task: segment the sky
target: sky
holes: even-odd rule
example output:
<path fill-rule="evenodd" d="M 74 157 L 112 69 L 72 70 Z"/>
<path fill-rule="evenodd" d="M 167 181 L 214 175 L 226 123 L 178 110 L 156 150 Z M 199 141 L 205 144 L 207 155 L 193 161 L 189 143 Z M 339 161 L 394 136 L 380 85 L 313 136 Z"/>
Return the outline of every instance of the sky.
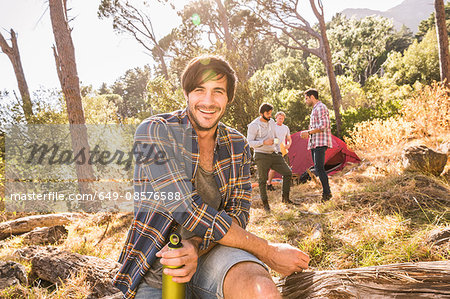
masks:
<path fill-rule="evenodd" d="M 68 0 L 68 7 L 72 8 L 68 15 L 75 18 L 69 23 L 73 29 L 72 34 L 79 77 L 82 85 L 91 85 L 95 88 L 99 88 L 102 83 L 112 84 L 129 69 L 153 63 L 152 57 L 129 35 L 115 33 L 112 28 L 112 21 L 108 19 L 98 19 L 97 10 L 101 0 Z M 10 37 L 9 31 L 12 27 L 18 36 L 18 42 L 23 68 L 30 92 L 40 89 L 55 88 L 60 88 L 56 72 L 55 63 L 51 47 L 54 43 L 53 35 L 48 7 L 48 0 L 0 0 L 0 31 L 8 42 Z M 401 3 L 404 0 L 322 0 L 326 20 L 330 20 L 332 16 L 346 8 L 366 8 L 384 11 Z M 151 5 L 151 9 L 148 13 L 152 20 L 155 32 L 158 38 L 162 38 L 180 23 L 180 18 L 176 15 L 176 11 L 153 0 Z M 11 63 L 7 55 L 0 51 L 0 91 L 18 92 L 17 83 Z M 307 0 L 303 0 L 307 8 L 302 14 L 312 23 L 316 23 Z M 176 9 L 181 9 L 188 1 L 175 0 Z"/>

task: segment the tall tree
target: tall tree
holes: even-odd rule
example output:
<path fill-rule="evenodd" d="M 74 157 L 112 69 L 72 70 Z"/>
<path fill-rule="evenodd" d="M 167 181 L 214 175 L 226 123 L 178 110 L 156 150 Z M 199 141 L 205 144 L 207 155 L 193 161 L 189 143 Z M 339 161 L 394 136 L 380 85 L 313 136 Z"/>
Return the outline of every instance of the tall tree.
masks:
<path fill-rule="evenodd" d="M 119 102 L 115 102 L 119 114 L 122 119 L 130 117 L 136 117 L 139 113 L 147 112 L 151 108 L 146 101 L 146 92 L 147 84 L 150 79 L 150 67 L 147 65 L 142 68 L 137 67 L 126 71 L 124 75 L 117 79 L 111 87 L 111 93 L 119 95 L 122 97 L 116 98 Z"/>
<path fill-rule="evenodd" d="M 421 21 L 418 27 L 418 30 L 416 34 L 415 33 L 415 38 L 420 42 L 430 29 L 435 28 L 436 28 L 435 19 L 436 21 L 436 13 L 432 12 L 429 17 L 430 18 Z M 447 27 L 447 31 L 449 35 L 450 33 L 450 2 L 446 1 L 445 6 L 445 12 Z"/>
<path fill-rule="evenodd" d="M 31 99 L 27 83 L 21 61 L 19 49 L 16 34 L 13 29 L 10 30 L 11 40 L 11 46 L 9 46 L 7 42 L 0 32 L 0 47 L 5 54 L 7 55 L 11 62 L 14 70 L 22 100 L 22 106 L 26 120 L 29 124 L 32 120 L 33 112 Z"/>
<path fill-rule="evenodd" d="M 340 105 L 342 99 L 340 91 L 334 71 L 331 56 L 331 52 L 326 30 L 323 5 L 321 0 L 309 0 L 310 5 L 319 24 L 319 29 L 314 29 L 310 24 L 303 16 L 299 14 L 300 9 L 300 0 L 250 0 L 244 2 L 267 24 L 274 30 L 266 33 L 271 35 L 276 39 L 278 43 L 287 48 L 304 51 L 319 57 L 325 66 L 330 86 L 333 102 L 333 108 L 335 113 L 337 134 L 341 136 L 341 124 Z M 302 31 L 317 41 L 318 47 L 315 48 L 306 43 L 303 39 L 297 39 L 295 33 L 297 31 Z M 289 39 L 285 41 L 278 37 L 278 32 L 282 32 Z"/>
<path fill-rule="evenodd" d="M 221 0 L 215 0 L 218 9 L 217 9 L 220 21 L 223 29 L 226 47 L 228 51 L 231 51 L 235 49 L 233 45 L 233 41 L 229 26 L 229 18 L 227 15 L 227 11 L 224 5 Z"/>
<path fill-rule="evenodd" d="M 72 146 L 75 156 L 82 152 L 85 158 L 83 163 L 79 163 L 82 158 L 78 159 L 76 165 L 76 170 L 80 192 L 84 194 L 93 194 L 90 185 L 95 179 L 92 165 L 88 163 L 90 150 L 85 123 L 85 119 L 82 104 L 79 79 L 77 71 L 74 47 L 71 35 L 71 29 L 68 22 L 66 0 L 49 0 L 50 14 L 56 47 L 53 45 L 53 50 L 59 79 L 65 98 L 70 128 Z M 85 205 L 81 207 L 86 210 L 90 208 Z"/>
<path fill-rule="evenodd" d="M 153 54 L 154 58 L 160 65 L 162 74 L 166 80 L 169 80 L 169 75 L 165 59 L 166 59 L 166 54 L 160 45 L 157 37 L 155 33 L 151 19 L 148 14 L 144 13 L 145 9 L 150 9 L 147 5 L 147 1 L 143 1 L 143 9 L 142 9 L 126 0 L 102 0 L 98 10 L 98 16 L 101 18 L 113 18 L 113 29 L 119 33 L 127 33 L 134 37 L 138 43 L 142 45 L 149 53 Z"/>
<path fill-rule="evenodd" d="M 350 76 L 357 82 L 364 86 L 367 79 L 373 74 L 381 72 L 382 65 L 387 58 L 387 54 L 393 50 L 402 52 L 410 45 L 412 38 L 412 34 L 405 26 L 399 31 L 394 31 L 394 27 L 392 21 L 380 16 L 369 16 L 362 19 L 348 18 L 341 14 L 336 14 L 331 21 L 327 23 L 327 33 L 332 53 L 332 62 L 337 75 L 345 75 Z M 316 77 L 325 76 L 323 65 L 318 57 L 312 56 L 309 59 L 310 66 L 317 66 L 320 68 L 315 73 Z"/>
<path fill-rule="evenodd" d="M 449 53 L 448 36 L 446 24 L 446 20 L 444 2 L 443 0 L 435 0 L 436 22 L 436 28 L 438 41 L 439 51 L 440 75 L 441 81 L 446 80 L 446 84 L 449 85 L 450 75 L 450 60 Z"/>

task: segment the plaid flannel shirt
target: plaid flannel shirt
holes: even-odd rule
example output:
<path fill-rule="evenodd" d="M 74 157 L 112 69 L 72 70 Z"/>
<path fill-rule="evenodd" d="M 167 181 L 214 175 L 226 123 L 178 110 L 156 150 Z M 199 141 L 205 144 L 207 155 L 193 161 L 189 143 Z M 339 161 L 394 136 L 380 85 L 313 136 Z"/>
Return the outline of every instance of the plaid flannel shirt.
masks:
<path fill-rule="evenodd" d="M 315 104 L 311 113 L 310 120 L 309 130 L 320 128 L 323 129 L 323 132 L 316 133 L 311 135 L 309 139 L 307 149 L 310 150 L 310 149 L 322 146 L 327 146 L 328 148 L 332 148 L 331 128 L 330 124 L 329 113 L 327 107 L 323 103 L 319 101 L 319 102 Z"/>
<path fill-rule="evenodd" d="M 204 239 L 199 249 L 206 249 L 211 242 L 218 242 L 228 231 L 234 217 L 241 227 L 245 228 L 248 222 L 251 199 L 250 167 L 251 155 L 247 141 L 238 131 L 219 123 L 214 152 L 214 175 L 222 197 L 222 210 L 217 211 L 203 202 L 193 186 L 193 180 L 199 164 L 198 138 L 190 123 L 185 110 L 148 118 L 137 129 L 135 135 L 135 153 L 136 163 L 134 175 L 134 185 L 135 193 L 150 196 L 151 192 L 179 192 L 179 199 L 165 204 L 157 200 L 135 200 L 134 218 L 119 260 L 122 265 L 112 283 L 124 293 L 124 298 L 134 298 L 138 286 L 141 280 L 156 258 L 155 254 L 167 243 L 170 233 L 180 225 Z M 142 159 L 137 156 L 138 151 L 142 153 L 146 150 L 165 154 L 167 159 L 162 162 L 157 160 L 163 156 L 155 154 L 149 159 Z"/>

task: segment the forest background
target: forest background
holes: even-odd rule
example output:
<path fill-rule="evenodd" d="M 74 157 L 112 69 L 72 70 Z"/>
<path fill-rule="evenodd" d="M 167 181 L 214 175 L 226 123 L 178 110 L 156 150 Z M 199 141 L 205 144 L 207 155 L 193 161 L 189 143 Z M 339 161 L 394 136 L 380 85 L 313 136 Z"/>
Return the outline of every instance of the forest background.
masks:
<path fill-rule="evenodd" d="M 375 15 L 351 18 L 339 13 L 326 22 L 324 16 L 327 10 L 326 1 L 302 1 L 228 0 L 192 1 L 175 10 L 181 22 L 161 39 L 155 35 L 156 25 L 147 14 L 153 4 L 172 6 L 171 0 L 139 1 L 120 1 L 102 0 L 97 11 L 98 17 L 112 21 L 111 30 L 135 40 L 153 63 L 130 69 L 112 83 L 103 83 L 99 88 L 79 80 L 76 71 L 76 59 L 71 61 L 72 72 L 61 66 L 66 55 L 77 51 L 77 43 L 59 42 L 57 38 L 72 31 L 71 2 L 50 0 L 49 5 L 55 42 L 54 51 L 57 78 L 71 78 L 70 82 L 61 80 L 61 88 L 41 88 L 28 90 L 26 80 L 27 68 L 18 64 L 9 75 L 18 79 L 19 91 L 0 87 L 0 197 L 4 199 L 5 183 L 5 134 L 11 126 L 27 124 L 114 124 L 135 125 L 153 114 L 175 110 L 185 106 L 179 79 L 184 66 L 192 57 L 204 53 L 218 54 L 228 59 L 237 71 L 239 82 L 235 101 L 227 110 L 223 122 L 245 134 L 248 123 L 258 116 L 258 106 L 267 101 L 286 113 L 286 123 L 293 133 L 308 127 L 310 110 L 304 103 L 303 92 L 313 86 L 320 91 L 321 99 L 330 110 L 333 134 L 340 136 L 356 151 L 363 161 L 360 165 L 348 168 L 331 178 L 334 200 L 327 203 L 318 203 L 316 195 L 320 188 L 312 183 L 293 187 L 292 196 L 300 205 L 287 209 L 273 193 L 269 199 L 275 203 L 271 216 L 265 215 L 258 200 L 258 191 L 254 189 L 249 230 L 271 241 L 290 243 L 310 253 L 312 269 L 338 269 L 410 261 L 449 260 L 450 242 L 438 247 L 424 241 L 432 229 L 443 229 L 449 226 L 449 164 L 440 176 L 425 174 L 404 174 L 401 170 L 401 150 L 415 141 L 448 153 L 450 130 L 450 107 L 448 84 L 442 82 L 446 75 L 442 63 L 442 34 L 436 30 L 436 16 L 434 12 L 421 20 L 417 28 L 400 26 L 389 19 Z M 108 216 L 85 218 L 70 225 L 68 238 L 59 246 L 72 252 L 117 260 L 131 220 L 130 215 L 113 214 Z M 40 290 L 43 298 L 70 293 L 89 293 L 90 286 L 80 277 L 61 289 Z M 21 236 L 12 236 L 1 244 L 0 260 L 15 259 L 13 251 L 25 245 Z M 0 31 L 4 38 L 1 55 L 14 57 L 14 40 L 21 37 L 8 29 Z M 440 1 L 406 0 L 400 4 L 402 9 L 419 7 L 424 3 L 429 6 Z M 443 7 L 447 39 L 450 28 L 450 6 L 448 2 Z M 302 16 L 302 7 L 315 8 L 313 23 Z M 1 211 L 2 222 L 25 215 Z M 37 289 L 21 288 L 10 292 L 36 293 Z M 321 238 L 315 238 L 318 222 L 323 229 Z M 55 12 L 58 4 L 61 9 L 59 23 Z"/>

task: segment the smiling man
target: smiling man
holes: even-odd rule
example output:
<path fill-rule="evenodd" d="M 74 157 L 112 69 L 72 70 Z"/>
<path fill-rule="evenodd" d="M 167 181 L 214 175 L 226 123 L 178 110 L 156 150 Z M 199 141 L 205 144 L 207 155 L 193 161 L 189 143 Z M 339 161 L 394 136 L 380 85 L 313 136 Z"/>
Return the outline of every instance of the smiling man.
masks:
<path fill-rule="evenodd" d="M 186 109 L 150 117 L 139 126 L 135 135 L 135 143 L 138 151 L 143 151 L 153 144 L 165 162 L 149 160 L 136 162 L 134 179 L 135 197 L 134 219 L 119 260 L 122 266 L 114 279 L 114 285 L 124 292 L 124 298 L 161 298 L 162 265 L 180 267 L 176 269 L 164 269 L 164 273 L 173 276 L 173 281 L 187 284 L 187 298 L 281 298 L 266 266 L 284 275 L 308 268 L 309 257 L 298 249 L 286 244 L 272 244 L 246 231 L 251 203 L 250 165 L 251 157 L 248 142 L 239 132 L 222 124 L 220 120 L 224 114 L 227 106 L 234 99 L 236 79 L 234 71 L 224 59 L 213 56 L 203 56 L 193 59 L 187 66 L 182 76 L 182 86 L 187 105 Z M 166 245 L 171 232 L 177 232 L 183 237 L 182 248 L 170 251 Z"/>

